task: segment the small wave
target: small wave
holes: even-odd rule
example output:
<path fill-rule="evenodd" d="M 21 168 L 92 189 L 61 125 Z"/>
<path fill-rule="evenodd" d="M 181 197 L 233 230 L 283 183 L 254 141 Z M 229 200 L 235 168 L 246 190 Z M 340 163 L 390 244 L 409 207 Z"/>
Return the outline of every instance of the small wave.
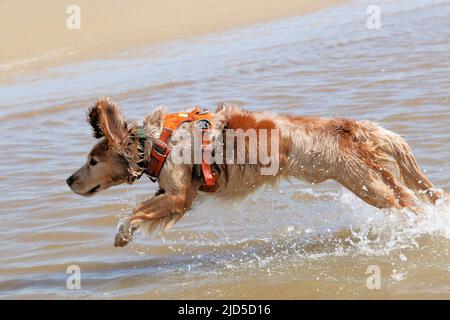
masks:
<path fill-rule="evenodd" d="M 187 218 L 187 222 L 181 222 L 174 229 L 162 234 L 141 232 L 137 239 L 138 244 L 135 248 L 139 254 L 143 255 L 152 251 L 152 246 L 164 244 L 173 254 L 192 255 L 207 255 L 211 257 L 211 261 L 224 259 L 234 261 L 253 260 L 256 256 L 264 258 L 286 256 L 316 257 L 325 256 L 360 255 L 373 256 L 387 256 L 399 250 L 420 248 L 423 239 L 432 239 L 439 238 L 445 242 L 450 238 L 450 205 L 444 201 L 435 206 L 427 205 L 419 215 L 406 210 L 380 210 L 366 204 L 347 190 L 336 191 L 331 201 L 331 192 L 327 191 L 325 195 L 307 189 L 301 194 L 308 194 L 307 206 L 314 207 L 323 201 L 328 208 L 331 202 L 337 210 L 333 212 L 317 212 L 315 217 L 307 217 L 301 221 L 292 207 L 273 204 L 277 208 L 281 208 L 277 213 L 261 206 L 260 198 L 265 198 L 263 191 L 253 199 L 243 201 L 233 213 L 224 208 L 227 213 L 220 211 L 213 215 L 208 204 L 200 204 L 194 217 Z M 247 212 L 253 212 L 248 224 L 232 223 L 227 219 L 236 222 L 239 218 L 244 219 Z M 282 223 L 271 225 L 275 215 Z M 209 220 L 205 220 L 204 211 L 209 212 Z M 280 198 L 271 201 L 280 202 L 286 201 Z M 267 224 L 265 230 L 260 224 Z M 313 203 L 312 198 L 316 199 L 318 203 Z M 291 194 L 298 195 L 299 191 Z"/>

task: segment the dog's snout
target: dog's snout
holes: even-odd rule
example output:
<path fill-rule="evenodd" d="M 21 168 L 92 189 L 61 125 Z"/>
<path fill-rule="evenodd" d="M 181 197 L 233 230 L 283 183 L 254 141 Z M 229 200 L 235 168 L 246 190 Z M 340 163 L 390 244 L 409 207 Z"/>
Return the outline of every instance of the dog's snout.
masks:
<path fill-rule="evenodd" d="M 70 175 L 70 177 L 66 179 L 66 182 L 69 187 L 71 187 L 71 186 L 73 183 L 75 179 L 73 174 L 71 177 Z"/>

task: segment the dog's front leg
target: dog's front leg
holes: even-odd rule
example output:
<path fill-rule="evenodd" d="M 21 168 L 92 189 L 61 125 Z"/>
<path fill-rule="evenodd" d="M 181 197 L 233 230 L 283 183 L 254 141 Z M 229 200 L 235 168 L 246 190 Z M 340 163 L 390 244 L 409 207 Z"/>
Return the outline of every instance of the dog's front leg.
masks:
<path fill-rule="evenodd" d="M 166 228 L 170 227 L 182 217 L 186 211 L 190 210 L 191 208 L 199 187 L 198 183 L 192 182 L 191 184 L 182 188 L 176 192 L 167 192 L 145 201 L 135 208 L 132 216 L 130 216 L 124 224 L 120 226 L 119 231 L 115 238 L 115 247 L 122 247 L 128 244 L 132 239 L 133 233 L 145 222 L 149 222 L 153 224 L 164 224 Z"/>

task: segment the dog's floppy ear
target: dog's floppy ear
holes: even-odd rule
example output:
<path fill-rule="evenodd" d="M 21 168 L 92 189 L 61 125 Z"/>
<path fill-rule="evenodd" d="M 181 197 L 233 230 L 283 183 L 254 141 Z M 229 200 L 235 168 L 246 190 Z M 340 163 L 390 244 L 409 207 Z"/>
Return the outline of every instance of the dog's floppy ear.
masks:
<path fill-rule="evenodd" d="M 108 144 L 117 144 L 124 140 L 128 134 L 126 122 L 118 106 L 109 98 L 99 98 L 94 106 L 89 109 L 88 120 L 93 129 L 93 134 L 95 138 L 100 138 L 104 136 L 107 140 Z"/>
<path fill-rule="evenodd" d="M 145 118 L 144 122 L 148 125 L 160 125 L 164 111 L 162 106 L 161 108 L 161 106 L 156 109 L 149 115 Z"/>
<path fill-rule="evenodd" d="M 163 118 L 164 111 L 164 107 L 159 107 L 153 111 L 150 115 L 145 118 L 144 123 L 149 131 L 150 135 L 157 135 L 161 127 Z"/>

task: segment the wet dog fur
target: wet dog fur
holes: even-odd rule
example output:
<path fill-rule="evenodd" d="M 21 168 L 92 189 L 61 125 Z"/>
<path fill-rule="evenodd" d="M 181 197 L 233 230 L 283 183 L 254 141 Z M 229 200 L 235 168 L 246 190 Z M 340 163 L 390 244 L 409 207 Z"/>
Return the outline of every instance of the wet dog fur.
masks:
<path fill-rule="evenodd" d="M 279 147 L 276 154 L 279 167 L 275 175 L 260 175 L 263 164 L 218 164 L 220 174 L 217 191 L 208 195 L 231 198 L 244 196 L 265 184 L 274 184 L 281 178 L 294 177 L 315 184 L 331 179 L 337 181 L 367 203 L 378 208 L 407 208 L 418 213 L 421 201 L 435 204 L 441 195 L 420 169 L 408 144 L 398 135 L 370 121 L 357 121 L 343 118 L 331 119 L 245 111 L 234 105 L 220 104 L 212 115 L 214 127 L 219 134 L 225 134 L 225 129 L 279 130 Z M 98 141 L 90 152 L 86 163 L 66 180 L 75 193 L 85 196 L 91 196 L 110 187 L 124 183 L 131 184 L 142 175 L 143 169 L 138 164 L 143 158 L 147 160 L 153 144 L 158 138 L 162 130 L 163 108 L 156 109 L 143 121 L 148 138 L 143 149 L 137 137 L 135 123 L 127 123 L 118 106 L 109 98 L 101 98 L 89 109 L 88 120 Z M 169 155 L 159 177 L 159 190 L 156 195 L 138 205 L 120 228 L 115 238 L 115 246 L 124 246 L 132 240 L 133 232 L 145 225 L 153 228 L 160 225 L 164 228 L 172 226 L 191 208 L 199 192 L 203 180 L 193 173 L 194 164 L 177 164 Z M 191 130 L 192 123 L 187 123 L 180 130 Z"/>

